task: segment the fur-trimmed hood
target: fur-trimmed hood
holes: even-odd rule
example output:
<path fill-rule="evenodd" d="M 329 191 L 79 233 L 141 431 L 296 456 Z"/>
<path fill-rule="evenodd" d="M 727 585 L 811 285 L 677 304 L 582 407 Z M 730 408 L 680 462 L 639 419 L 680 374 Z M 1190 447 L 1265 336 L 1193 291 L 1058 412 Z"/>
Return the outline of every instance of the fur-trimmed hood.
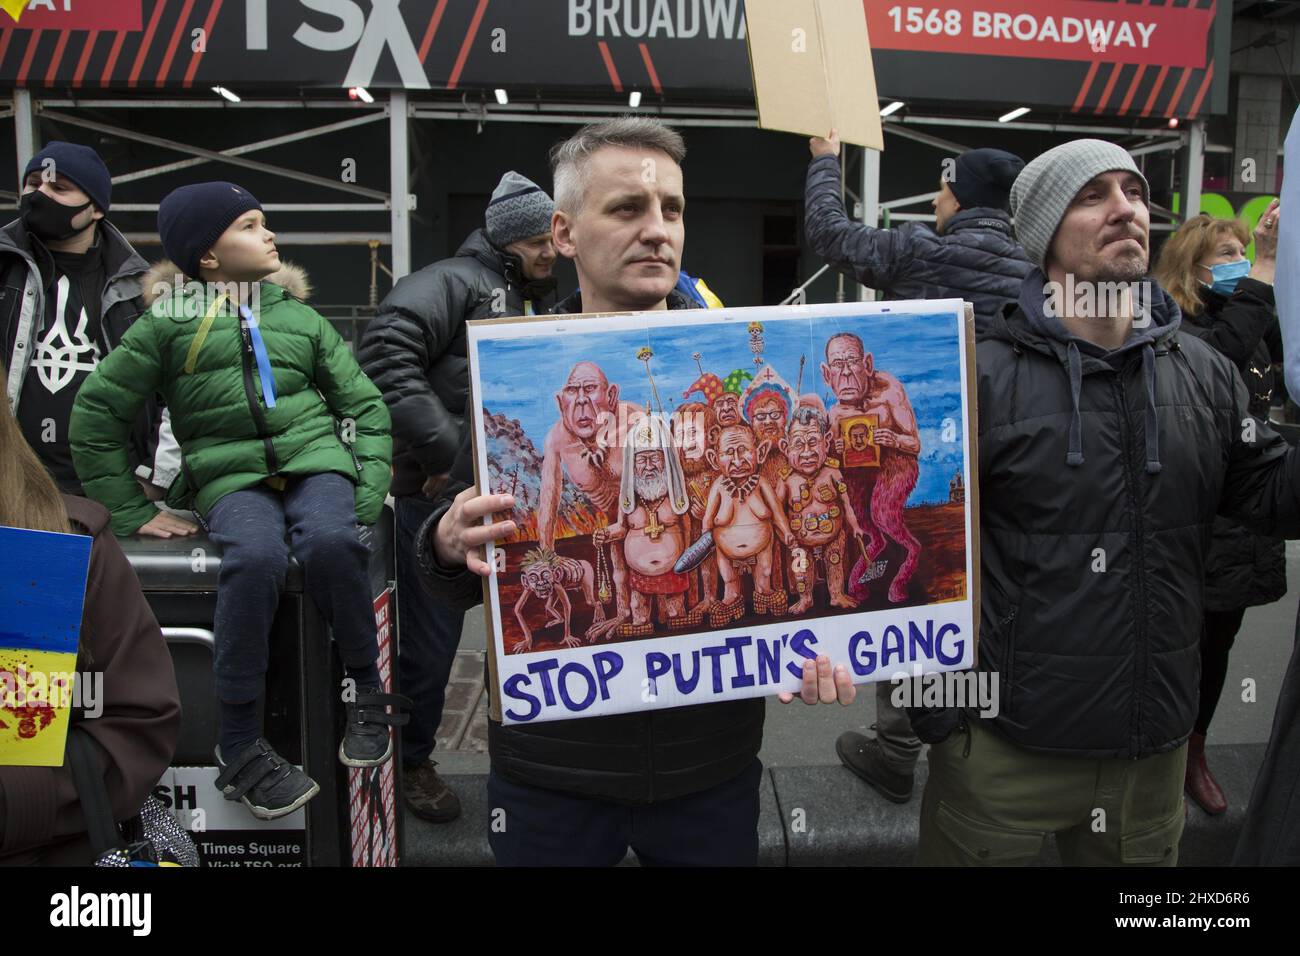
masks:
<path fill-rule="evenodd" d="M 158 299 L 171 296 L 174 284 L 180 279 L 183 288 L 187 281 L 179 269 L 172 261 L 165 259 L 153 265 L 142 278 L 142 299 L 148 307 Z M 309 299 L 313 291 L 308 275 L 302 267 L 283 260 L 281 268 L 263 281 L 282 287 L 290 296 L 303 301 Z"/>

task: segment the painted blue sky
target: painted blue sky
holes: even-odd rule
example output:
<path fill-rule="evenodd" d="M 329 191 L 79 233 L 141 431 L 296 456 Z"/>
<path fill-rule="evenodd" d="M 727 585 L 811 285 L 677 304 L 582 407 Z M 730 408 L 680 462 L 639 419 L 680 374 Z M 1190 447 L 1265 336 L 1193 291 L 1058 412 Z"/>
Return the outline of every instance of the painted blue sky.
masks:
<path fill-rule="evenodd" d="M 77 649 L 92 538 L 84 535 L 61 534 L 0 527 L 0 646 L 41 651 L 74 653 Z"/>
<path fill-rule="evenodd" d="M 704 324 L 657 326 L 642 318 L 600 320 L 614 327 L 596 333 L 531 335 L 523 337 L 490 339 L 478 342 L 479 372 L 484 405 L 489 411 L 517 419 L 538 450 L 558 416 L 554 397 L 576 361 L 594 360 L 620 388 L 622 399 L 647 407 L 651 400 L 645 365 L 635 357 L 640 346 L 649 345 L 654 353 L 650 366 L 666 414 L 685 401 L 701 400 L 698 394 L 684 400 L 682 394 L 700 375 L 692 353 L 700 352 L 703 369 L 724 378 L 735 368 L 757 371 L 746 325 L 762 311 L 765 345 L 762 358 L 793 387 L 798 379 L 800 356 L 807 356 L 800 392 L 816 392 L 828 406 L 835 400 L 819 371 L 827 339 L 839 330 L 859 334 L 879 368 L 902 379 L 918 421 L 922 445 L 920 478 L 908 504 L 948 501 L 948 481 L 962 466 L 961 382 L 958 361 L 958 321 L 955 314 L 890 314 L 846 312 L 809 319 L 803 310 L 789 309 L 790 317 L 775 319 L 771 310 L 730 310 L 735 320 Z M 944 419 L 956 422 L 955 439 L 941 441 Z"/>

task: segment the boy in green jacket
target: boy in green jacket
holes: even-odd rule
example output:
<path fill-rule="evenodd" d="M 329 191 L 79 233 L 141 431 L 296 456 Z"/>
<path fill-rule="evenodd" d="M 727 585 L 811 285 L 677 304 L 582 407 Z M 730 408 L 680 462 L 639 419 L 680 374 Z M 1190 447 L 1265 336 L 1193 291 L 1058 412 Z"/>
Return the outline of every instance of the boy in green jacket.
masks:
<path fill-rule="evenodd" d="M 259 699 L 264 694 L 270 629 L 287 570 L 288 540 L 304 571 L 306 588 L 330 625 L 355 693 L 347 703 L 347 730 L 338 754 L 346 766 L 376 766 L 393 752 L 389 726 L 404 723 L 403 698 L 382 693 L 366 549 L 356 525 L 374 523 L 379 518 L 390 475 L 390 419 L 382 398 L 328 322 L 269 276 L 289 283 L 258 201 L 238 185 L 216 182 L 181 187 L 162 200 L 158 230 L 177 276 L 146 291 L 159 296 L 84 384 L 74 406 L 69 433 L 74 463 L 87 495 L 108 506 L 117 535 L 131 535 L 156 512 L 132 477 L 126 451 L 128 432 L 138 409 L 155 391 L 165 396 L 182 454 L 182 472 L 167 494 L 168 505 L 193 509 L 222 551 L 215 616 L 215 681 L 219 704 L 218 787 L 229 800 L 240 800 L 260 819 L 291 814 L 318 793 L 318 784 L 274 751 L 261 734 Z"/>

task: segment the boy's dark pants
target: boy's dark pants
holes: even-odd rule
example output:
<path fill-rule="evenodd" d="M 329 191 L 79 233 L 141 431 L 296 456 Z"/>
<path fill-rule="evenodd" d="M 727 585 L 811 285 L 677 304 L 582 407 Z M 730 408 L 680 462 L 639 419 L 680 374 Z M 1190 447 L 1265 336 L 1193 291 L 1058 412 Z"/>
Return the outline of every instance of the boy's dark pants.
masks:
<path fill-rule="evenodd" d="M 413 769 L 427 759 L 435 748 L 437 731 L 443 714 L 446 688 L 462 635 L 464 612 L 455 610 L 434 599 L 420 582 L 423 575 L 417 559 L 417 534 L 437 503 L 417 493 L 416 495 L 395 497 L 395 523 L 398 623 L 398 690 L 413 702 L 409 723 L 402 730 L 402 759 L 405 769 Z"/>
<path fill-rule="evenodd" d="M 263 484 L 223 496 L 206 516 L 212 539 L 222 547 L 215 615 L 215 682 L 218 700 L 238 704 L 258 698 L 264 689 L 271 626 L 285 580 L 290 545 L 304 572 L 305 589 L 331 627 L 344 663 L 350 669 L 364 668 L 378 658 L 372 591 L 368 577 L 369 552 L 357 533 L 353 483 L 339 474 L 327 473 L 292 479 L 283 494 Z"/>

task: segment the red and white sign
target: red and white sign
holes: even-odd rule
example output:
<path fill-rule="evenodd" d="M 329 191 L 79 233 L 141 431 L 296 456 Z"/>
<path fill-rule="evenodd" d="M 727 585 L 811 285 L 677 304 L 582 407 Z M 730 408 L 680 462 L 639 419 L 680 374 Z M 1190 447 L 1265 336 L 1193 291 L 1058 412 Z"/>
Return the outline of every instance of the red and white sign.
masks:
<path fill-rule="evenodd" d="M 17 24 L 7 15 L 0 15 L 0 30 L 74 30 L 139 31 L 143 29 L 142 0 L 31 0 Z"/>
<path fill-rule="evenodd" d="M 1200 69 L 1206 67 L 1207 39 L 1213 26 L 1214 10 L 1088 0 L 941 0 L 937 3 L 894 3 L 887 0 L 869 0 L 865 3 L 872 46 L 878 49 L 1060 60 L 1096 61 Z"/>
<path fill-rule="evenodd" d="M 351 828 L 351 858 L 353 867 L 394 867 L 398 865 L 396 819 L 397 811 L 394 766 L 399 757 L 395 753 L 393 758 L 378 767 L 349 769 L 349 801 Z M 392 691 L 391 620 L 391 605 L 392 589 L 388 588 L 373 601 L 379 649 L 378 666 L 385 692 Z"/>

